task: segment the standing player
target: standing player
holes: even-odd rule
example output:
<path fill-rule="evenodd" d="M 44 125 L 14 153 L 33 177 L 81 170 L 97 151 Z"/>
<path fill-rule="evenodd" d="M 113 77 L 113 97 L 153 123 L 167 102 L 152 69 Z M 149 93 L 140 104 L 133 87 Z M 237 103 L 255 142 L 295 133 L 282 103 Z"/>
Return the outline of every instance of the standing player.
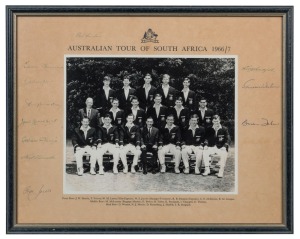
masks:
<path fill-rule="evenodd" d="M 220 156 L 220 166 L 219 173 L 216 175 L 220 178 L 222 178 L 224 173 L 224 170 L 227 158 L 230 140 L 230 136 L 228 132 L 228 129 L 220 124 L 220 118 L 218 115 L 214 115 L 212 120 L 213 124 L 214 125 L 210 127 L 206 130 L 204 147 L 203 156 L 205 167 L 205 171 L 202 176 L 208 176 L 206 175 L 210 174 L 210 169 L 209 164 L 210 156 L 215 154 Z"/>
<path fill-rule="evenodd" d="M 126 114 L 127 115 L 132 114 L 134 118 L 134 119 L 133 123 L 139 127 L 140 129 L 143 128 L 145 121 L 145 113 L 144 109 L 140 108 L 139 105 L 139 101 L 137 97 L 135 95 L 133 98 L 132 96 L 131 103 L 132 107 L 131 108 Z"/>
<path fill-rule="evenodd" d="M 152 106 L 156 90 L 158 90 L 153 86 L 151 84 L 152 78 L 150 74 L 148 73 L 147 73 L 144 78 L 145 84 L 136 91 L 136 94 L 138 98 L 140 103 L 140 107 L 144 109 L 145 111 L 149 110 L 147 109 Z"/>
<path fill-rule="evenodd" d="M 77 168 L 77 172 L 78 176 L 82 176 L 83 174 L 83 161 L 82 156 L 86 153 L 90 154 L 90 172 L 92 175 L 96 174 L 94 168 L 95 168 L 96 156 L 96 147 L 98 142 L 99 142 L 97 134 L 95 129 L 89 126 L 89 120 L 87 117 L 83 117 L 82 121 L 81 122 L 82 126 L 80 128 L 76 128 L 72 137 L 72 142 L 74 149 L 76 161 Z"/>
<path fill-rule="evenodd" d="M 178 172 L 179 168 L 179 165 L 181 157 L 180 147 L 181 141 L 181 134 L 180 129 L 179 127 L 174 125 L 174 116 L 172 115 L 168 115 L 167 118 L 166 123 L 167 121 L 166 127 L 161 130 L 158 151 L 158 156 L 161 166 L 161 173 L 165 173 L 166 172 L 165 159 L 165 155 L 168 153 L 174 154 L 173 155 L 175 159 L 175 172 Z"/>
<path fill-rule="evenodd" d="M 157 94 L 155 96 L 154 102 L 155 102 L 153 106 L 148 109 L 147 113 L 147 117 L 151 117 L 154 121 L 154 125 L 155 127 L 160 129 L 164 127 L 165 127 L 166 121 L 166 117 L 168 114 L 168 109 L 167 107 L 162 105 L 161 103 L 162 99 L 161 95 Z"/>
<path fill-rule="evenodd" d="M 183 106 L 188 108 L 190 111 L 191 112 L 195 111 L 197 106 L 196 100 L 196 96 L 195 92 L 189 89 L 190 84 L 190 80 L 189 78 L 185 78 L 183 82 L 183 89 L 180 93 L 181 98 L 182 96 L 183 102 Z"/>
<path fill-rule="evenodd" d="M 119 105 L 119 100 L 116 98 L 115 98 L 112 100 L 111 109 L 106 113 L 111 115 L 112 122 L 111 123 L 116 126 L 117 126 L 119 130 L 124 124 L 125 119 L 125 115 L 124 110 L 123 110 L 118 107 Z"/>
<path fill-rule="evenodd" d="M 119 100 L 119 104 L 120 108 L 124 110 L 125 111 L 129 110 L 129 109 L 131 106 L 131 100 L 135 95 L 135 89 L 131 88 L 130 85 L 130 80 L 128 76 L 125 76 L 123 80 L 123 88 L 117 92 L 117 96 Z"/>
<path fill-rule="evenodd" d="M 180 127 L 181 131 L 189 125 L 189 117 L 190 113 L 188 108 L 182 106 L 183 102 L 182 97 L 178 97 L 175 102 L 175 106 L 169 110 L 170 114 L 171 114 L 174 116 L 175 124 L 176 125 Z"/>
<path fill-rule="evenodd" d="M 101 115 L 103 115 L 110 109 L 113 98 L 115 98 L 115 91 L 110 88 L 110 83 L 111 79 L 109 76 L 105 76 L 103 80 L 103 87 L 98 94 L 96 98 L 96 105 Z"/>
<path fill-rule="evenodd" d="M 168 74 L 164 74 L 163 77 L 162 81 L 162 85 L 158 88 L 156 93 L 161 95 L 162 97 L 162 104 L 167 107 L 170 108 L 172 108 L 175 104 L 175 100 L 178 94 L 177 90 L 169 85 L 170 77 Z"/>
<path fill-rule="evenodd" d="M 151 161 L 150 161 L 152 173 L 155 174 L 158 167 L 157 164 L 157 155 L 158 145 L 159 135 L 159 131 L 157 128 L 153 127 L 153 119 L 149 116 L 146 121 L 146 126 L 143 128 L 141 136 L 141 149 L 142 151 L 141 158 L 143 166 L 143 174 L 147 174 L 148 170 L 147 165 L 147 153 L 149 152 L 153 154 Z"/>
<path fill-rule="evenodd" d="M 204 142 L 205 138 L 205 131 L 204 127 L 200 126 L 198 126 L 198 115 L 194 113 L 191 117 L 190 122 L 190 126 L 184 130 L 183 136 L 182 149 L 182 157 L 184 165 L 185 168 L 184 173 L 188 174 L 189 172 L 189 156 L 193 153 L 195 153 L 196 157 L 195 174 L 200 174 L 200 168 L 202 159 Z"/>
<path fill-rule="evenodd" d="M 134 116 L 130 113 L 127 117 L 127 123 L 125 124 L 124 133 L 124 138 L 123 138 L 125 147 L 121 148 L 120 155 L 121 160 L 123 164 L 124 168 L 123 172 L 126 173 L 128 172 L 127 159 L 126 155 L 129 151 L 130 152 L 134 154 L 133 162 L 131 168 L 131 173 L 135 173 L 135 166 L 137 166 L 139 156 L 141 155 L 140 145 L 141 143 L 141 138 L 140 131 L 139 127 L 134 124 L 133 122 Z"/>
<path fill-rule="evenodd" d="M 199 108 L 194 112 L 198 115 L 199 119 L 199 125 L 205 127 L 203 128 L 207 128 L 211 126 L 212 126 L 212 118 L 214 114 L 213 110 L 207 108 L 207 102 L 205 98 L 201 98 L 201 99 L 199 103 Z"/>
<path fill-rule="evenodd" d="M 113 154 L 113 173 L 117 174 L 118 172 L 117 166 L 119 159 L 119 133 L 117 127 L 112 125 L 111 122 L 111 115 L 107 113 L 104 117 L 104 124 L 101 128 L 100 126 L 99 135 L 99 139 L 97 149 L 97 161 L 99 165 L 99 174 L 102 175 L 104 174 L 103 160 L 103 156 L 105 153 L 109 153 Z M 92 166 L 95 167 L 95 165 Z"/>

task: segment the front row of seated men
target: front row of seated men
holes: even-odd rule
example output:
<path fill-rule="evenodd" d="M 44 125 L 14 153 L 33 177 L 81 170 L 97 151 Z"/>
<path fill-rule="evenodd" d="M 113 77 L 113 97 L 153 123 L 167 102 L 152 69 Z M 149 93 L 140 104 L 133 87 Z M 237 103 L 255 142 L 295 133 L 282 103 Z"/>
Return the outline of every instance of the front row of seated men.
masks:
<path fill-rule="evenodd" d="M 214 114 L 212 122 L 214 124 L 206 129 L 202 126 L 198 126 L 198 115 L 195 114 L 191 116 L 189 126 L 183 130 L 174 124 L 174 115 L 168 115 L 166 121 L 166 126 L 160 130 L 153 126 L 153 118 L 147 117 L 145 126 L 141 129 L 133 123 L 134 117 L 131 113 L 126 118 L 127 122 L 122 130 L 118 130 L 118 127 L 111 124 L 112 120 L 110 114 L 106 114 L 103 118 L 104 123 L 98 131 L 89 126 L 89 118 L 85 117 L 82 119 L 80 128 L 76 128 L 72 138 L 77 166 L 77 171 L 79 176 L 83 176 L 83 155 L 90 154 L 90 174 L 95 175 L 95 170 L 96 162 L 98 162 L 100 175 L 104 175 L 103 158 L 104 154 L 109 153 L 113 155 L 113 173 L 118 174 L 117 166 L 120 158 L 124 167 L 123 172 L 127 174 L 128 170 L 127 159 L 126 155 L 130 152 L 134 155 L 133 162 L 131 168 L 131 173 L 135 173 L 135 167 L 138 163 L 139 156 L 141 157 L 143 173 L 147 174 L 149 164 L 153 175 L 158 171 L 157 159 L 159 160 L 161 173 L 166 172 L 165 155 L 170 153 L 174 156 L 175 166 L 175 173 L 180 173 L 179 168 L 181 157 L 184 165 L 184 174 L 190 173 L 189 164 L 189 158 L 193 152 L 196 156 L 195 174 L 200 174 L 200 168 L 203 157 L 205 169 L 202 175 L 207 176 L 210 172 L 210 157 L 215 154 L 220 156 L 220 169 L 217 176 L 223 178 L 225 163 L 226 163 L 230 138 L 227 128 L 220 124 L 220 117 Z M 152 153 L 152 157 L 147 157 L 148 152 Z M 146 161 L 150 158 L 150 162 Z"/>

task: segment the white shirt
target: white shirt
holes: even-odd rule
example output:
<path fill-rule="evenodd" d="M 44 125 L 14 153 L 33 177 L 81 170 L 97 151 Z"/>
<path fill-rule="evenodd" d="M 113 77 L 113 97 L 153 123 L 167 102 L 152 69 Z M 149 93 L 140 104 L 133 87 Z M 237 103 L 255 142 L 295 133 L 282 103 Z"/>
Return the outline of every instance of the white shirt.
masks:
<path fill-rule="evenodd" d="M 168 86 L 162 85 L 162 87 L 165 97 L 167 97 L 169 89 L 169 87 L 171 86 L 167 85 Z"/>
<path fill-rule="evenodd" d="M 177 113 L 177 116 L 179 119 L 180 113 L 184 108 L 182 105 L 181 108 L 177 108 L 175 105 L 174 109 L 175 109 Z"/>
<path fill-rule="evenodd" d="M 192 130 L 193 138 L 195 136 L 195 132 L 198 127 L 199 129 L 199 126 L 197 124 L 196 127 L 194 129 L 190 126 L 189 125 L 189 130 Z"/>
<path fill-rule="evenodd" d="M 107 127 L 104 123 L 103 127 L 107 130 L 107 133 L 112 126 L 111 124 L 108 126 Z"/>
<path fill-rule="evenodd" d="M 134 121 L 136 119 L 137 113 L 137 111 L 141 108 L 137 107 L 135 110 L 132 106 L 131 110 L 132 110 L 133 117 L 134 115 Z"/>
<path fill-rule="evenodd" d="M 148 87 L 145 83 L 143 87 L 145 89 L 146 99 L 148 98 L 149 92 L 151 88 L 151 87 L 150 83 Z"/>
<path fill-rule="evenodd" d="M 173 123 L 170 129 L 169 127 L 166 123 L 165 129 L 166 127 L 169 131 L 170 132 L 175 126 Z"/>
<path fill-rule="evenodd" d="M 204 109 L 200 108 L 198 109 L 200 110 L 202 119 L 204 118 L 205 112 L 207 110 L 206 106 Z"/>
<path fill-rule="evenodd" d="M 107 88 L 103 86 L 103 89 L 105 93 L 106 98 L 108 101 L 109 95 L 109 90 L 112 88 L 109 87 Z"/>
<path fill-rule="evenodd" d="M 129 91 L 131 88 L 130 86 L 126 88 L 124 87 L 123 87 L 126 101 L 128 99 Z"/>
<path fill-rule="evenodd" d="M 185 90 L 182 90 L 184 97 L 185 101 L 186 101 L 188 97 L 189 89 Z"/>
<path fill-rule="evenodd" d="M 153 107 L 155 108 L 155 109 L 157 117 L 159 116 L 160 110 L 160 108 L 163 106 L 161 104 L 158 106 L 157 107 L 155 103 Z"/>
<path fill-rule="evenodd" d="M 111 113 L 112 111 L 113 115 L 114 120 L 115 120 L 117 112 L 121 111 L 120 110 L 118 107 L 115 111 L 112 107 L 110 110 Z"/>
<path fill-rule="evenodd" d="M 87 137 L 87 132 L 90 128 L 90 127 L 89 125 L 86 129 L 82 126 L 81 125 L 80 130 L 82 130 L 84 133 L 85 140 Z"/>
<path fill-rule="evenodd" d="M 124 126 L 128 127 L 128 128 L 130 132 L 131 128 L 135 125 L 132 123 L 133 124 L 126 123 L 126 125 Z"/>
<path fill-rule="evenodd" d="M 217 134 L 218 130 L 222 128 L 221 123 L 218 127 L 214 125 L 213 124 L 213 128 L 215 131 L 215 136 L 217 136 Z"/>

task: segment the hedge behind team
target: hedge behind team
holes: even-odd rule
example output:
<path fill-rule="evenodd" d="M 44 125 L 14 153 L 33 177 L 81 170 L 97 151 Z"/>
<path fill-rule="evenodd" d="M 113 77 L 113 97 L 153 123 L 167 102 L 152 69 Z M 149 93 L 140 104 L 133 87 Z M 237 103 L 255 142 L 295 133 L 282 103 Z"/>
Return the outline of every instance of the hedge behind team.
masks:
<path fill-rule="evenodd" d="M 227 128 L 220 124 L 220 116 L 214 114 L 212 110 L 206 108 L 207 102 L 202 98 L 197 106 L 195 92 L 189 89 L 190 81 L 187 77 L 183 82 L 183 90 L 179 92 L 169 85 L 170 75 L 163 75 L 162 84 L 158 89 L 151 85 L 151 75 L 146 73 L 144 86 L 136 90 L 130 87 L 130 79 L 126 76 L 123 81 L 124 87 L 117 92 L 110 88 L 110 78 L 106 75 L 103 80 L 103 87 L 95 100 L 97 109 L 92 108 L 93 104 L 93 98 L 87 98 L 85 108 L 79 110 L 79 115 L 81 126 L 75 129 L 72 141 L 74 147 L 78 176 L 83 175 L 83 169 L 82 156 L 86 153 L 91 155 L 90 162 L 91 166 L 90 173 L 95 176 L 95 165 L 98 161 L 100 175 L 104 175 L 103 156 L 107 152 L 113 154 L 114 165 L 113 172 L 118 173 L 117 165 L 120 158 L 124 166 L 123 172 L 127 174 L 128 170 L 126 155 L 129 151 L 133 153 L 134 157 L 130 172 L 134 174 L 140 156 L 142 162 L 144 174 L 158 172 L 157 157 L 160 163 L 160 173 L 166 172 L 165 160 L 165 154 L 170 153 L 174 155 L 175 167 L 175 173 L 180 173 L 179 164 L 182 156 L 184 167 L 184 173 L 189 174 L 189 154 L 195 153 L 196 159 L 195 174 L 200 174 L 200 166 L 203 158 L 205 169 L 202 175 L 207 176 L 210 172 L 209 162 L 211 154 L 218 154 L 220 158 L 220 169 L 217 177 L 223 177 L 230 139 Z M 149 163 L 147 156 L 148 151 L 154 154 Z"/>

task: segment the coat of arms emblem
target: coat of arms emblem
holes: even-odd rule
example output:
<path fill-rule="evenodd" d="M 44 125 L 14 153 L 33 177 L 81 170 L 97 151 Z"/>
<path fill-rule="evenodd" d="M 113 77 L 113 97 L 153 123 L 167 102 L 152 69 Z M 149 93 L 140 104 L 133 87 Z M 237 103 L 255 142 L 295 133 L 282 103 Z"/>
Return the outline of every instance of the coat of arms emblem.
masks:
<path fill-rule="evenodd" d="M 153 31 L 152 30 L 150 27 L 144 34 L 143 38 L 141 40 L 142 43 L 153 42 L 153 43 L 157 43 L 160 41 L 156 40 L 156 39 L 158 35 L 159 34 L 157 34 Z"/>

